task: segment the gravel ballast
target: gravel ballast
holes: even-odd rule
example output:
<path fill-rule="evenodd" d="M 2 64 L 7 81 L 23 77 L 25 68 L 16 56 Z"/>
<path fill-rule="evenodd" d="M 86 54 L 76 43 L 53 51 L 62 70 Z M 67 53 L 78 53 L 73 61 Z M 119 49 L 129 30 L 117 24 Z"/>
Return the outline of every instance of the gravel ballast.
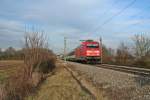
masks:
<path fill-rule="evenodd" d="M 93 65 L 85 65 L 77 63 L 69 62 L 68 63 L 68 64 L 73 70 L 79 72 L 82 77 L 86 78 L 91 81 L 92 81 L 93 85 L 94 85 L 99 89 L 104 92 L 104 96 L 108 98 L 108 100 L 150 100 L 150 77 L 145 77 L 137 75 L 135 75 L 127 73 L 116 71 L 108 69 L 100 68 L 96 67 Z"/>

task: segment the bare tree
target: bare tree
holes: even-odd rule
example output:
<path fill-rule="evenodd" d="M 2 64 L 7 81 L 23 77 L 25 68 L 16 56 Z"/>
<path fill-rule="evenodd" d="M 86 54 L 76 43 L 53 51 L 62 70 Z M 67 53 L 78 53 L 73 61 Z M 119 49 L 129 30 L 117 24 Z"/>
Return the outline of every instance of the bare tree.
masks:
<path fill-rule="evenodd" d="M 53 69 L 54 69 L 55 62 L 56 60 L 54 55 L 51 50 L 48 49 L 48 43 L 46 42 L 46 38 L 43 34 L 32 32 L 34 33 L 31 33 L 25 34 L 24 41 L 24 50 L 23 48 L 24 54 L 24 64 L 19 70 L 18 68 L 16 74 L 11 76 L 8 81 L 4 88 L 7 91 L 6 94 L 7 95 L 6 98 L 9 98 L 5 100 L 23 100 L 24 96 L 28 95 L 31 91 L 32 93 L 32 89 L 38 86 L 39 83 L 44 79 L 46 75 L 44 75 Z"/>
<path fill-rule="evenodd" d="M 6 54 L 9 55 L 13 55 L 17 52 L 16 51 L 13 47 L 8 47 L 5 51 Z"/>
<path fill-rule="evenodd" d="M 0 53 L 2 53 L 2 49 L 0 47 Z"/>
<path fill-rule="evenodd" d="M 103 47 L 103 56 L 102 54 L 103 58 L 103 62 L 106 63 L 111 63 L 113 61 L 114 55 L 114 50 L 111 48 L 107 48 L 104 44 Z"/>
<path fill-rule="evenodd" d="M 0 47 L 0 61 L 2 58 L 2 49 Z"/>
<path fill-rule="evenodd" d="M 117 50 L 116 57 L 116 62 L 120 64 L 127 64 L 129 59 L 131 56 L 131 54 L 129 52 L 129 48 L 122 42 L 118 48 Z"/>
<path fill-rule="evenodd" d="M 135 47 L 134 47 L 137 58 L 142 58 L 142 57 L 150 55 L 150 37 L 149 37 L 144 34 L 140 34 L 142 35 L 135 35 L 133 39 L 134 43 L 135 43 Z"/>
<path fill-rule="evenodd" d="M 24 40 L 25 38 L 25 43 L 24 56 L 25 54 L 24 59 L 24 61 L 26 65 L 26 69 L 25 69 L 27 73 L 27 75 L 32 76 L 32 71 L 33 73 L 34 69 L 38 68 L 38 65 L 39 67 L 41 62 L 43 62 L 41 61 L 45 59 L 43 58 L 48 56 L 44 54 L 44 52 L 48 52 L 48 42 L 47 44 L 46 39 L 43 34 L 35 33 L 31 33 L 29 34 L 25 34 Z"/>

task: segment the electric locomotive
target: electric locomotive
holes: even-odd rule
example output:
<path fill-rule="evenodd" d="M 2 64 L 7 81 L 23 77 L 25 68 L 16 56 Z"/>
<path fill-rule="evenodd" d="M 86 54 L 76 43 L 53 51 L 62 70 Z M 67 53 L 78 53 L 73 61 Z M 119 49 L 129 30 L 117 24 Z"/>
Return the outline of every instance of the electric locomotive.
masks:
<path fill-rule="evenodd" d="M 101 57 L 102 52 L 101 47 L 99 43 L 99 42 L 91 40 L 86 40 L 80 43 L 82 44 L 80 46 L 76 48 L 74 54 L 75 52 L 75 59 L 78 61 L 88 63 L 100 63 Z"/>

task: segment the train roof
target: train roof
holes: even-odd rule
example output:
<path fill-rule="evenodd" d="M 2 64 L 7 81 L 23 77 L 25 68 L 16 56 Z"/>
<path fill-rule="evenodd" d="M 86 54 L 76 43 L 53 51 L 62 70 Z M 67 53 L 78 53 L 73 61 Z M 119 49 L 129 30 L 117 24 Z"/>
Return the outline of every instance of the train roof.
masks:
<path fill-rule="evenodd" d="M 92 40 L 86 40 L 80 43 L 82 44 L 86 44 L 90 43 L 95 44 L 99 43 L 99 42 Z"/>

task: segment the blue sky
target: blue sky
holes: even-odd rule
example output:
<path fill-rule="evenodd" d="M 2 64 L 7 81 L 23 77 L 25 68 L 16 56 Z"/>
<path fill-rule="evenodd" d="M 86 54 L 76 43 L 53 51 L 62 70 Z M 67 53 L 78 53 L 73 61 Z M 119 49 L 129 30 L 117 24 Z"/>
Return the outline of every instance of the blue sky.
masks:
<path fill-rule="evenodd" d="M 54 51 L 59 53 L 63 51 L 63 39 L 65 35 L 68 38 L 67 43 L 68 51 L 69 51 L 79 45 L 79 40 L 84 39 L 93 39 L 98 40 L 100 36 L 103 38 L 103 43 L 109 47 L 117 48 L 120 42 L 122 41 L 130 44 L 132 40 L 130 39 L 135 35 L 133 34 L 138 34 L 145 33 L 150 37 L 150 13 L 149 15 L 150 7 L 150 0 L 136 0 L 134 4 L 125 10 L 117 16 L 113 17 L 113 19 L 107 23 L 103 25 L 104 22 L 119 12 L 125 7 L 130 4 L 134 0 L 0 0 L 0 48 L 6 48 L 12 46 L 17 48 L 21 48 L 23 43 L 22 41 L 24 36 L 25 24 L 31 32 L 33 24 L 36 30 L 43 30 L 48 38 L 50 48 L 53 48 Z"/>

